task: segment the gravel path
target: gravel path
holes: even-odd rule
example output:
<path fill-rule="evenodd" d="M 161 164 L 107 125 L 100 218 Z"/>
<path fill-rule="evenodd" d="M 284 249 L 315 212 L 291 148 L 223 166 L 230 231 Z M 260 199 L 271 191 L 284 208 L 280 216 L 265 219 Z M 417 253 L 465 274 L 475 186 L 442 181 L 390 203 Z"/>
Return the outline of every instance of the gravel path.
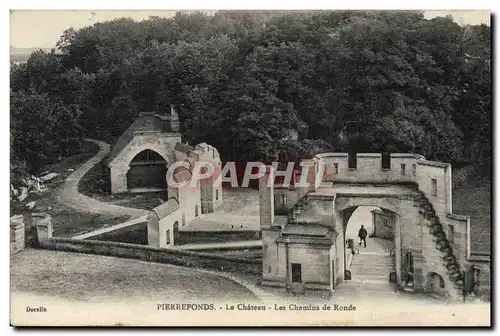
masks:
<path fill-rule="evenodd" d="M 98 214 L 104 214 L 118 216 L 126 215 L 134 218 L 147 215 L 149 211 L 145 210 L 132 208 L 109 204 L 84 195 L 78 192 L 78 184 L 85 174 L 97 164 L 109 153 L 110 147 L 108 144 L 97 140 L 89 139 L 84 139 L 98 145 L 100 149 L 98 153 L 73 172 L 66 180 L 61 193 L 59 196 L 59 201 L 67 205 L 80 212 L 84 212 Z"/>

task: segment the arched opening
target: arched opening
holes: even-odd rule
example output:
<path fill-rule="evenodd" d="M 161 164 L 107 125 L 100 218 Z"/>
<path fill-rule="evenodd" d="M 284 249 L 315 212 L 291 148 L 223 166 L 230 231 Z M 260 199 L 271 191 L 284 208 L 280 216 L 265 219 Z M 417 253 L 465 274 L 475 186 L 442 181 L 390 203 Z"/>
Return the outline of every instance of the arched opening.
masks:
<path fill-rule="evenodd" d="M 179 222 L 177 221 L 175 221 L 172 228 L 173 232 L 173 238 L 172 245 L 175 245 L 175 243 L 179 235 Z"/>
<path fill-rule="evenodd" d="M 129 192 L 150 192 L 167 190 L 166 176 L 167 168 L 167 163 L 163 157 L 154 151 L 146 149 L 140 152 L 133 158 L 129 165 L 129 170 L 127 174 L 127 185 Z"/>
<path fill-rule="evenodd" d="M 344 234 L 344 244 L 345 248 L 344 253 L 344 264 L 346 280 L 352 280 L 364 283 L 389 283 L 390 274 L 396 271 L 395 266 L 395 232 L 398 219 L 398 215 L 392 211 L 382 208 L 364 205 L 351 207 L 342 211 Z"/>
<path fill-rule="evenodd" d="M 426 276 L 426 291 L 429 293 L 439 296 L 444 296 L 446 295 L 445 284 L 444 280 L 441 276 L 441 275 L 435 272 L 429 272 Z"/>

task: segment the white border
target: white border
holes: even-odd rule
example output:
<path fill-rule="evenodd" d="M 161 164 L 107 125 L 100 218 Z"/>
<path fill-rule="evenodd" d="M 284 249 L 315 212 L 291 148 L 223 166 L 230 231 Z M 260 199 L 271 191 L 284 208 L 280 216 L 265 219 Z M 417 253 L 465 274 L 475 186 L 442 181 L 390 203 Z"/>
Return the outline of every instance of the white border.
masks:
<path fill-rule="evenodd" d="M 21 1 L 2 2 L 3 9 L 3 20 L 0 20 L 4 37 L 2 47 L 6 49 L 0 54 L 2 67 L 1 67 L 4 92 L 2 96 L 2 104 L 3 110 L 0 114 L 0 124 L 4 129 L 0 132 L 2 139 L 0 143 L 6 158 L 9 152 L 9 99 L 7 95 L 9 84 L 9 72 L 8 68 L 9 60 L 8 48 L 9 34 L 9 9 L 105 9 L 109 8 L 118 9 L 149 9 L 163 8 L 172 10 L 189 9 L 206 9 L 208 2 L 188 0 L 180 2 L 166 2 L 144 0 L 139 2 L 122 3 L 115 3 L 92 0 L 88 0 L 78 4 L 70 2 L 56 1 L 44 1 L 42 7 L 40 1 Z M 390 9 L 465 9 L 491 9 L 496 13 L 499 1 L 491 1 L 479 0 L 466 2 L 462 1 L 440 1 L 422 0 L 417 3 L 413 2 L 391 1 L 358 1 L 338 2 L 334 3 L 323 1 L 313 0 L 295 3 L 282 1 L 256 0 L 249 2 L 245 2 L 213 0 L 209 3 L 211 8 L 222 9 Z M 5 231 L 4 257 L 2 259 L 2 302 L 0 314 L 2 329 L 2 334 L 13 334 L 14 330 L 9 327 L 9 289 L 7 285 L 9 280 L 9 251 L 8 233 Z M 3 199 L 2 216 L 6 221 L 8 217 L 8 198 L 7 194 L 8 186 L 8 160 L 5 159 L 0 188 Z M 495 201 L 494 209 L 500 209 L 499 197 L 494 197 Z M 88 333 L 102 334 L 106 331 L 93 330 Z M 160 335 L 164 335 L 165 331 L 148 331 Z M 495 28 L 495 46 L 498 42 L 498 33 Z M 354 334 L 365 334 L 366 330 L 354 331 Z M 273 330 L 273 333 L 287 333 L 290 331 L 283 331 Z M 497 130 L 499 117 L 495 117 L 495 125 Z M 43 334 L 50 334 L 48 330 L 36 332 Z M 499 147 L 495 137 L 494 149 Z M 495 66 L 495 78 L 498 73 L 498 67 Z M 493 93 L 496 98 L 498 85 Z M 497 234 L 494 238 L 498 238 L 498 230 L 495 230 Z M 495 196 L 498 189 L 494 187 Z M 175 333 L 172 329 L 167 333 Z M 6 222 L 4 228 L 9 227 Z M 497 158 L 499 153 L 495 150 Z M 335 329 L 335 333 L 341 331 Z M 499 172 L 495 168 L 495 173 Z"/>

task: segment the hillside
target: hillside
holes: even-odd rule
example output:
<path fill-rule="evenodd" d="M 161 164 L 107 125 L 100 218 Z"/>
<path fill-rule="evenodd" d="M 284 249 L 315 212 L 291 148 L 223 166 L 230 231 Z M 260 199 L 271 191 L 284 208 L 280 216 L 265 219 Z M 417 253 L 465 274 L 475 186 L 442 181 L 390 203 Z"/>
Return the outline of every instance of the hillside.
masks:
<path fill-rule="evenodd" d="M 25 47 L 20 47 L 10 46 L 10 61 L 13 62 L 26 62 L 33 51 L 42 50 L 45 52 L 50 52 L 52 48 L 47 48 Z"/>

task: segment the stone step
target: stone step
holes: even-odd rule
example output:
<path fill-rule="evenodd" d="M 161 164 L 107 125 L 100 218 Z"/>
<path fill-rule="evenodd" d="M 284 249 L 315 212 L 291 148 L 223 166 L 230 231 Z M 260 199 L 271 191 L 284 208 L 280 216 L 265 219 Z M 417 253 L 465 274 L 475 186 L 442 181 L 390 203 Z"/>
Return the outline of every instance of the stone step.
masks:
<path fill-rule="evenodd" d="M 363 285 L 367 284 L 376 285 L 385 285 L 390 284 L 388 276 L 371 276 L 373 277 L 368 277 L 354 278 L 348 281 L 350 282 L 357 283 Z"/>
<path fill-rule="evenodd" d="M 356 254 L 356 255 L 353 256 L 353 260 L 373 261 L 390 261 L 394 259 L 392 256 L 388 257 L 382 256 L 369 256 Z"/>
<path fill-rule="evenodd" d="M 365 263 L 370 263 L 375 264 L 373 263 L 388 262 L 393 262 L 393 258 L 361 258 L 357 256 L 354 256 L 353 258 L 353 262 L 356 261 L 356 262 Z"/>
<path fill-rule="evenodd" d="M 371 265 L 390 264 L 395 262 L 394 260 L 390 259 L 368 259 L 352 258 L 352 263 L 354 263 L 364 265 Z"/>
<path fill-rule="evenodd" d="M 379 264 L 375 265 L 371 264 L 357 264 L 351 263 L 351 270 L 352 268 L 367 269 L 389 269 L 394 267 L 394 265 L 393 263 L 387 264 Z"/>
<path fill-rule="evenodd" d="M 387 265 L 379 265 L 375 266 L 363 265 L 359 265 L 351 264 L 350 269 L 353 270 L 353 269 L 358 270 L 390 270 L 394 268 L 394 266 L 393 264 Z"/>
<path fill-rule="evenodd" d="M 393 262 L 393 258 L 360 258 L 357 256 L 355 256 L 352 258 L 353 262 L 364 263 L 378 264 L 379 263 L 388 263 Z"/>
<path fill-rule="evenodd" d="M 392 261 L 386 261 L 362 262 L 358 260 L 352 260 L 351 265 L 370 265 L 375 267 L 378 266 L 389 266 L 394 264 L 394 262 Z"/>
<path fill-rule="evenodd" d="M 352 298 L 357 297 L 385 297 L 393 295 L 396 295 L 394 288 L 391 284 L 380 284 L 366 283 L 364 284 L 351 282 L 350 284 L 346 282 L 339 285 L 335 290 L 332 296 L 333 298 L 346 297 Z"/>
<path fill-rule="evenodd" d="M 359 249 L 361 250 L 358 249 L 358 253 L 355 255 L 366 256 L 372 256 L 385 257 L 389 257 L 392 255 L 388 252 L 383 252 L 369 251 L 365 251 L 364 248 Z"/>
<path fill-rule="evenodd" d="M 383 277 L 388 278 L 391 272 L 367 272 L 355 271 L 351 270 L 351 276 L 353 279 L 356 278 L 375 277 Z"/>
<path fill-rule="evenodd" d="M 387 275 L 383 274 L 385 275 L 361 275 L 353 276 L 352 280 L 361 279 L 370 279 L 387 280 L 388 282 L 389 277 L 387 273 Z M 348 280 L 346 281 L 351 281 L 349 280 Z"/>
<path fill-rule="evenodd" d="M 376 271 L 383 272 L 390 271 L 394 268 L 392 266 L 388 266 L 382 267 L 381 266 L 377 267 L 363 266 L 355 265 L 351 265 L 350 270 L 353 271 L 353 270 L 358 271 Z"/>

